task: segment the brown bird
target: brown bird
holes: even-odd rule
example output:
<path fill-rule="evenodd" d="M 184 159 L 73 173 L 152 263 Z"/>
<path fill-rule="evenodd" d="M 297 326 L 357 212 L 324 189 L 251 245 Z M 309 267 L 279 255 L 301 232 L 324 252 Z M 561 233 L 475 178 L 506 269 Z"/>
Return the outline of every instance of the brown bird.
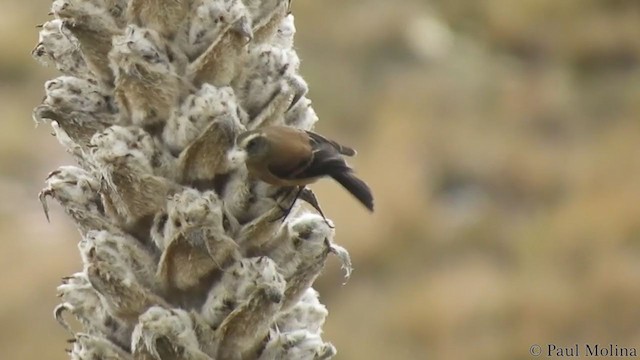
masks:
<path fill-rule="evenodd" d="M 342 156 L 354 156 L 357 152 L 351 148 L 341 145 L 318 134 L 311 132 L 283 126 L 270 126 L 244 132 L 236 137 L 236 149 L 230 152 L 229 157 L 230 161 L 234 163 L 245 162 L 250 174 L 263 181 L 272 185 L 289 187 L 298 186 L 298 196 L 302 192 L 305 186 L 314 182 L 323 177 L 331 177 L 339 183 L 363 204 L 368 210 L 373 211 L 373 197 L 370 189 L 366 183 L 355 176 L 352 168 L 348 166 Z"/>

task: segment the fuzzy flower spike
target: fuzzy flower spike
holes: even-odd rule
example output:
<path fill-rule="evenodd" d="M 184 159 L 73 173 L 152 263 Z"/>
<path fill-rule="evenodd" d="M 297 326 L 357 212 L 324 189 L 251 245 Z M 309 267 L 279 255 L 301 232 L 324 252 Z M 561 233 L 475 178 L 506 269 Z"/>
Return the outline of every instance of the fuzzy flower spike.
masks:
<path fill-rule="evenodd" d="M 76 166 L 64 166 L 50 173 L 40 197 L 49 220 L 48 198 L 57 201 L 76 224 L 81 237 L 78 245 L 84 269 L 65 278 L 57 290 L 62 303 L 54 311 L 56 319 L 73 335 L 69 351 L 71 359 L 238 359 L 281 360 L 330 359 L 337 350 L 321 338 L 322 326 L 328 313 L 312 286 L 330 254 L 337 255 L 349 275 L 351 268 L 347 251 L 334 243 L 334 225 L 316 213 L 303 212 L 296 205 L 285 221 L 278 220 L 294 198 L 292 190 L 258 181 L 244 165 L 228 160 L 239 134 L 266 126 L 287 126 L 310 131 L 318 119 L 307 96 L 307 84 L 298 72 L 300 61 L 293 47 L 295 28 L 289 0 L 54 0 L 50 10 L 54 18 L 42 25 L 33 56 L 43 63 L 54 65 L 63 75 L 46 82 L 44 100 L 32 113 L 37 122 L 49 121 L 58 140 L 75 159 Z"/>

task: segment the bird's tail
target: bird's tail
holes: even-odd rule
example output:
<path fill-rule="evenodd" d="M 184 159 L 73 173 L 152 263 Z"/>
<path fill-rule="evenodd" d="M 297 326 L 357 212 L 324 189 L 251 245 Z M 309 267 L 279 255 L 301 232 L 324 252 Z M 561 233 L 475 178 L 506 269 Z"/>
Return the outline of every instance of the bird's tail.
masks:
<path fill-rule="evenodd" d="M 358 178 L 350 171 L 344 171 L 340 172 L 336 172 L 331 174 L 332 178 L 338 182 L 355 197 L 368 209 L 373 212 L 374 207 L 373 200 L 373 196 L 371 191 L 367 184 L 363 181 Z"/>

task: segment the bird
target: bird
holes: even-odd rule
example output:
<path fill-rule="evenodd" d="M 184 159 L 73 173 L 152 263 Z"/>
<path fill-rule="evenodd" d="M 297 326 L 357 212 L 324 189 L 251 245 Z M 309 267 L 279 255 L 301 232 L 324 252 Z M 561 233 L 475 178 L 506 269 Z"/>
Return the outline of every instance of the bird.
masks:
<path fill-rule="evenodd" d="M 350 157 L 356 155 L 356 151 L 316 133 L 285 126 L 267 126 L 243 132 L 236 137 L 235 146 L 229 153 L 228 157 L 231 163 L 236 164 L 245 163 L 250 175 L 271 185 L 286 187 L 298 187 L 298 193 L 294 200 L 301 194 L 307 185 L 311 184 L 324 177 L 331 177 L 354 196 L 354 197 L 372 213 L 374 209 L 374 199 L 370 188 L 364 181 L 355 176 L 354 171 L 344 160 L 344 156 Z"/>

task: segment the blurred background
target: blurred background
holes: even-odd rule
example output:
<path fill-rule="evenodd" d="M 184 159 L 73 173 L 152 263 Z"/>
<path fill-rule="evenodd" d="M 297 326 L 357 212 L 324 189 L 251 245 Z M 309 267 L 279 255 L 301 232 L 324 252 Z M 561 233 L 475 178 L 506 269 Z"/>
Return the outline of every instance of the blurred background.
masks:
<path fill-rule="evenodd" d="M 377 211 L 371 216 L 336 185 L 326 180 L 315 187 L 326 213 L 337 223 L 337 242 L 350 249 L 356 271 L 345 287 L 338 262 L 333 259 L 316 285 L 330 312 L 323 337 L 337 346 L 339 359 L 528 359 L 531 344 L 568 346 L 590 342 L 640 348 L 640 4 L 637 0 L 430 0 L 329 0 L 317 1 L 295 0 L 293 6 L 298 31 L 296 43 L 314 106 L 321 119 L 316 130 L 359 149 L 359 156 L 351 162 L 375 191 Z M 50 0 L 2 0 L 0 28 L 0 359 L 64 359 L 67 334 L 51 317 L 59 278 L 81 269 L 76 244 L 80 237 L 57 204 L 52 204 L 51 224 L 47 224 L 36 196 L 48 171 L 73 162 L 51 134 L 48 125 L 35 128 L 30 113 L 43 97 L 43 81 L 58 75 L 54 69 L 41 68 L 29 55 L 38 38 L 35 25 L 46 21 Z"/>

